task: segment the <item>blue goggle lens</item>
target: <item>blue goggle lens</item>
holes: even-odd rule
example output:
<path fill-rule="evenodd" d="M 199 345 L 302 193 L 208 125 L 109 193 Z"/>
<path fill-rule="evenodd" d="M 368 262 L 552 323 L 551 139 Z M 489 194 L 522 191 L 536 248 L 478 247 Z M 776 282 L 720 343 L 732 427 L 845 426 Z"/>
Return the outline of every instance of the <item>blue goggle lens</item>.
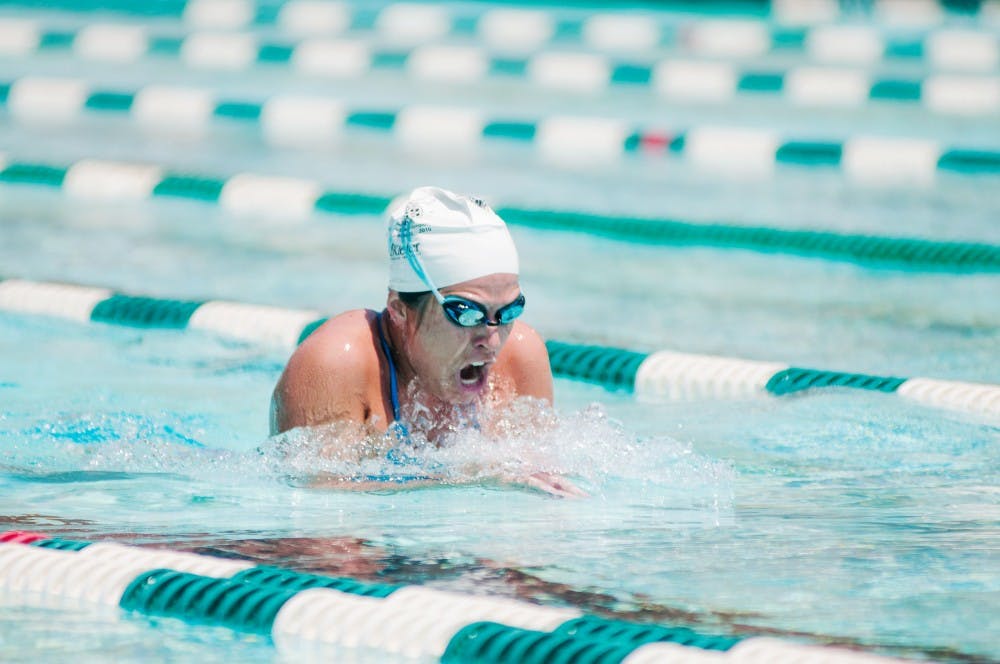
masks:
<path fill-rule="evenodd" d="M 442 306 L 447 317 L 452 323 L 462 327 L 474 327 L 482 325 L 496 326 L 510 324 L 524 312 L 525 299 L 522 293 L 517 299 L 497 310 L 495 320 L 491 321 L 488 316 L 488 310 L 480 303 L 453 295 L 445 296 Z"/>

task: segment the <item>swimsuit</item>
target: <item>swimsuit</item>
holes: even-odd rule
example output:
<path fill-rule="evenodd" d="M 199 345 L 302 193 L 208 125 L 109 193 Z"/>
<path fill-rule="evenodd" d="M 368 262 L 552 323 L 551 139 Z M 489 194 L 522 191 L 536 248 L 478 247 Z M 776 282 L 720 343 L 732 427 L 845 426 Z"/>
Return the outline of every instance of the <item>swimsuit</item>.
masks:
<path fill-rule="evenodd" d="M 398 440 L 407 443 L 411 442 L 408 430 L 400 420 L 400 412 L 397 371 L 388 343 L 381 326 L 381 311 L 376 316 L 376 323 L 380 344 L 386 359 L 389 368 L 390 386 L 390 396 L 393 420 L 390 424 L 387 433 L 391 433 L 396 436 Z M 419 463 L 419 461 L 394 446 L 386 454 L 386 459 L 394 464 L 401 465 Z M 424 476 L 368 476 L 368 479 L 401 482 L 413 479 L 429 479 Z"/>
<path fill-rule="evenodd" d="M 390 398 L 392 407 L 393 423 L 399 422 L 400 412 L 398 393 L 397 371 L 386 339 L 381 326 L 381 320 L 382 312 L 376 313 L 376 325 L 379 337 L 379 340 L 389 368 L 390 382 Z"/>

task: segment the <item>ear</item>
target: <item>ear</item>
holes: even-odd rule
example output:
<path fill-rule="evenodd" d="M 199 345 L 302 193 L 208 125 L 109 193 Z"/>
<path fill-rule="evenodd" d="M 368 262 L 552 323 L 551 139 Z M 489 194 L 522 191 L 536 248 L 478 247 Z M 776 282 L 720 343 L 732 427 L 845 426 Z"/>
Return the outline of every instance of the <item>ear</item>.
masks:
<path fill-rule="evenodd" d="M 390 290 L 387 299 L 387 311 L 392 322 L 396 324 L 400 324 L 406 320 L 409 309 L 399 297 L 396 291 Z"/>

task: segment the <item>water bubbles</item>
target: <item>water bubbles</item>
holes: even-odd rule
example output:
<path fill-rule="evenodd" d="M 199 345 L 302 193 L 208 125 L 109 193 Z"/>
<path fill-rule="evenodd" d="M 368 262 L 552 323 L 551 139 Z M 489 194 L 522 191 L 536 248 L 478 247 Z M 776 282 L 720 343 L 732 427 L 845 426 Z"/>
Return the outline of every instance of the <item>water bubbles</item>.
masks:
<path fill-rule="evenodd" d="M 301 488 L 412 489 L 434 485 L 533 488 L 565 496 L 555 487 L 579 487 L 593 499 L 646 505 L 723 506 L 731 503 L 733 472 L 727 464 L 696 454 L 689 445 L 666 436 L 640 437 L 606 413 L 602 404 L 592 403 L 575 412 L 560 413 L 539 399 L 521 398 L 502 406 L 483 403 L 477 411 L 461 405 L 447 416 L 418 402 L 409 412 L 405 427 L 395 424 L 384 434 L 370 425 L 346 422 L 294 429 L 262 441 L 255 449 L 240 451 L 219 449 L 200 442 L 213 436 L 212 423 L 193 416 L 168 413 L 149 415 L 124 412 L 60 413 L 14 434 L 10 443 L 3 443 L 11 466 L 32 469 L 32 473 L 83 470 L 88 472 L 163 473 L 217 486 L 259 487 L 273 492 L 289 486 Z"/>

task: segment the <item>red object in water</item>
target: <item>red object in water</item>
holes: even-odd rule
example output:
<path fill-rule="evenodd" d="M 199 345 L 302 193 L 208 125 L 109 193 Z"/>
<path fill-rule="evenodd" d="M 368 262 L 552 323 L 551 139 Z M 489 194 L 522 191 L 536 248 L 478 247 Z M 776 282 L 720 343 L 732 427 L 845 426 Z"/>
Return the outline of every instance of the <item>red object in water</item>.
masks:
<path fill-rule="evenodd" d="M 667 151 L 672 140 L 672 137 L 666 134 L 650 133 L 641 135 L 640 140 L 640 146 L 644 152 L 661 153 Z"/>
<path fill-rule="evenodd" d="M 30 544 L 38 540 L 49 539 L 47 535 L 40 533 L 24 531 L 7 531 L 0 534 L 0 542 L 11 543 Z"/>

